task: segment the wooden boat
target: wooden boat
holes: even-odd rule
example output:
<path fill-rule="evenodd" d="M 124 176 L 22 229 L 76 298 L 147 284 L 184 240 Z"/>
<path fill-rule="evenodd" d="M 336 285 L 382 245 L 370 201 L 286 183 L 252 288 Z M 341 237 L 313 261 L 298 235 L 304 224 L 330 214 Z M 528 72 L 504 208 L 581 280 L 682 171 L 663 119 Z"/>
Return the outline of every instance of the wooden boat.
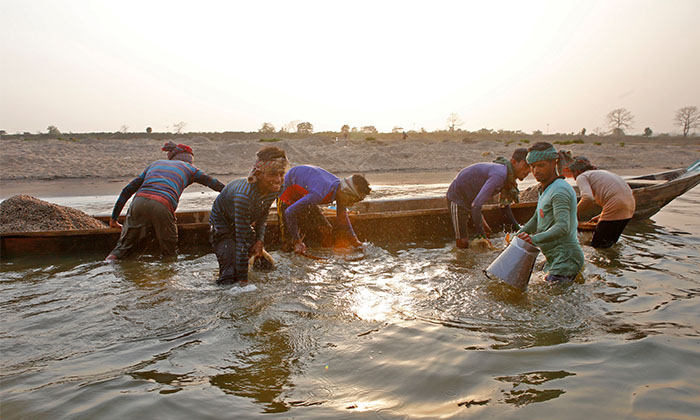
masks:
<path fill-rule="evenodd" d="M 453 235 L 446 197 L 442 196 L 417 198 L 368 200 L 357 204 L 349 217 L 360 240 L 378 243 L 408 243 L 434 239 L 450 239 Z M 87 253 L 108 253 L 115 245 L 119 236 L 119 229 L 104 229 L 8 233 L 0 234 L 0 254 L 4 260 L 22 256 L 57 255 L 71 255 Z M 627 182 L 632 188 L 637 204 L 634 219 L 644 219 L 649 218 L 674 199 L 700 183 L 700 160 L 687 168 L 629 178 Z M 209 211 L 183 211 L 177 213 L 180 252 L 198 248 L 207 251 L 209 245 Z M 276 249 L 279 245 L 279 229 L 276 215 L 273 210 L 269 216 L 265 240 L 267 249 Z M 502 227 L 504 219 L 498 206 L 494 204 L 486 204 L 483 209 L 484 217 L 492 228 Z M 535 213 L 536 201 L 511 205 L 514 215 L 520 223 L 524 223 Z M 315 238 L 306 237 L 307 242 L 313 245 Z M 97 218 L 107 223 L 109 215 Z"/>

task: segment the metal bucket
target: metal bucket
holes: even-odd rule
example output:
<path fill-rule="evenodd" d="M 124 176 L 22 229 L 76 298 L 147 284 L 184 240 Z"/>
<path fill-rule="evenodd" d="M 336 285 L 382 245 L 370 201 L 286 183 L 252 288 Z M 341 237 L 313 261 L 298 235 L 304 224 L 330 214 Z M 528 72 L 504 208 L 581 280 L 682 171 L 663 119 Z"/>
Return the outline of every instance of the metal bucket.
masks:
<path fill-rule="evenodd" d="M 537 257 L 539 253 L 539 249 L 519 238 L 515 237 L 510 244 L 487 268 L 484 272 L 489 278 L 495 277 L 522 291 L 526 290 Z"/>

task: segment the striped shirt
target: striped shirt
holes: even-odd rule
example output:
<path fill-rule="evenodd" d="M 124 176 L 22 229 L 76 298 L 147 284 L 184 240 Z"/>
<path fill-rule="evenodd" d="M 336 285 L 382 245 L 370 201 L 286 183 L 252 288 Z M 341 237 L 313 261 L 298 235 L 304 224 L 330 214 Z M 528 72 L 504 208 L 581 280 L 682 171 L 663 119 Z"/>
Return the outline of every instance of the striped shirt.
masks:
<path fill-rule="evenodd" d="M 213 203 L 209 221 L 217 235 L 227 235 L 236 239 L 236 271 L 241 281 L 247 279 L 249 249 L 258 240 L 263 241 L 266 228 L 267 218 L 272 202 L 280 195 L 280 191 L 264 194 L 259 189 L 257 183 L 249 183 L 246 178 L 233 180 L 226 185 Z"/>
<path fill-rule="evenodd" d="M 130 197 L 134 194 L 157 201 L 163 204 L 174 213 L 177 208 L 180 197 L 185 188 L 194 182 L 207 186 L 216 191 L 220 191 L 224 188 L 224 184 L 203 172 L 191 164 L 180 160 L 157 160 L 148 166 L 143 173 L 129 183 L 122 191 L 114 207 L 112 214 L 112 219 L 116 220 Z"/>
<path fill-rule="evenodd" d="M 291 240 L 295 242 L 299 240 L 298 220 L 305 207 L 312 205 L 327 204 L 334 202 L 336 194 L 340 185 L 340 178 L 319 167 L 310 165 L 301 165 L 291 169 L 285 174 L 284 191 L 280 197 L 280 201 L 289 205 L 284 214 Z M 337 225 L 348 232 L 352 237 L 357 238 L 353 230 L 345 207 L 337 204 L 336 215 Z"/>

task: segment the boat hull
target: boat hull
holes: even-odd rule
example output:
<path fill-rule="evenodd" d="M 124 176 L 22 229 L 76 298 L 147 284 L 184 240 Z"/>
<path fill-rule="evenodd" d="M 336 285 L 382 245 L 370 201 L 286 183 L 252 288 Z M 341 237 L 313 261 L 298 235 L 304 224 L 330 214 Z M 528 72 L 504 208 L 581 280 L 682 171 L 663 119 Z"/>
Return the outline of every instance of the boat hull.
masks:
<path fill-rule="evenodd" d="M 454 237 L 446 197 L 425 197 L 420 198 L 370 200 L 358 203 L 349 218 L 360 240 L 380 243 L 407 243 L 425 240 L 448 239 Z M 104 229 L 10 233 L 0 234 L 0 254 L 3 260 L 24 256 L 67 255 L 90 253 L 107 253 L 115 246 L 120 233 L 118 229 Z M 634 219 L 645 219 L 651 217 L 672 200 L 700 183 L 700 171 L 688 171 L 679 169 L 657 174 L 652 174 L 628 179 L 637 203 Z M 209 249 L 209 211 L 185 211 L 177 213 L 178 227 L 178 244 L 181 252 L 194 248 Z M 268 249 L 277 249 L 280 244 L 280 234 L 276 213 L 270 212 L 266 231 L 265 244 Z M 506 222 L 499 207 L 493 203 L 483 206 L 483 215 L 493 229 L 500 229 Z M 517 221 L 522 224 L 531 218 L 536 208 L 536 202 L 516 203 L 511 208 Z M 305 240 L 312 246 L 319 239 L 309 235 Z M 97 217 L 107 223 L 108 216 Z M 336 218 L 328 217 L 331 222 Z"/>

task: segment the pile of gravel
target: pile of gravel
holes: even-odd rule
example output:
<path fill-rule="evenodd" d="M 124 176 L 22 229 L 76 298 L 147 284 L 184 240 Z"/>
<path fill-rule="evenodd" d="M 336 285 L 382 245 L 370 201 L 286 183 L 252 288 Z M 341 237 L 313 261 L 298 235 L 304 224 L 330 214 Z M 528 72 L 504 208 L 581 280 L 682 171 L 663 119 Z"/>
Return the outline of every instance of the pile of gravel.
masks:
<path fill-rule="evenodd" d="M 521 203 L 530 202 L 537 202 L 539 197 L 538 188 L 539 184 L 535 184 L 524 190 L 520 192 L 519 196 L 519 200 Z"/>
<path fill-rule="evenodd" d="M 106 224 L 78 210 L 72 208 L 49 203 L 27 195 L 16 195 L 0 202 L 0 233 L 15 232 L 90 229 L 108 228 Z"/>

